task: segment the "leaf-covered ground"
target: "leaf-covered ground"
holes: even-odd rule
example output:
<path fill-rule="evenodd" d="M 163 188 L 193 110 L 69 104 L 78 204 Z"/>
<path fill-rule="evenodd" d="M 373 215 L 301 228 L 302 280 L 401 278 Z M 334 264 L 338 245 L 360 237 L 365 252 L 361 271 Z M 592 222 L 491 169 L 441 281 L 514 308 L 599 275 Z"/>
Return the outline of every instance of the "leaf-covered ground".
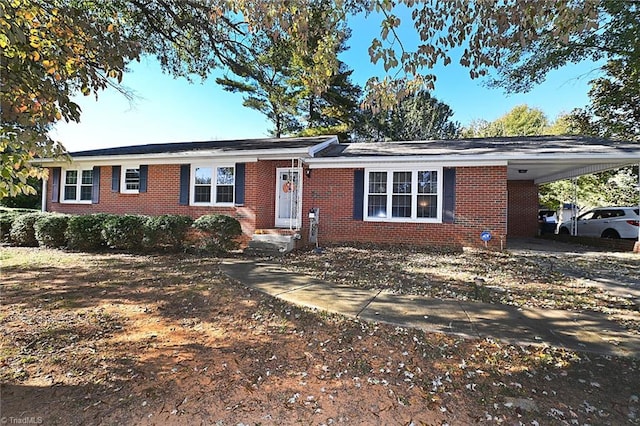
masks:
<path fill-rule="evenodd" d="M 39 249 L 1 248 L 2 278 L 0 285 L 0 366 L 2 417 L 15 424 L 26 419 L 47 424 L 209 424 L 214 425 L 263 424 L 388 424 L 393 425 L 544 424 L 640 424 L 640 360 L 573 353 L 552 348 L 514 346 L 488 340 L 471 340 L 358 321 L 297 308 L 232 282 L 220 273 L 218 260 L 191 256 L 134 256 L 115 254 L 81 254 Z M 368 262 L 348 261 L 363 272 L 350 280 L 367 286 L 364 276 L 382 283 L 383 259 L 373 250 Z M 523 268 L 522 283 L 530 282 L 524 271 L 531 270 L 533 281 L 545 281 L 535 268 Z M 451 284 L 450 292 L 461 292 L 454 284 L 464 278 L 441 278 Z M 423 262 L 412 262 L 416 274 L 427 265 Z M 423 254 L 406 252 L 406 259 Z M 304 254 L 290 261 L 303 262 Z M 397 271 L 410 279 L 410 271 Z"/>
<path fill-rule="evenodd" d="M 605 313 L 634 333 L 640 333 L 640 258 L 637 254 L 594 251 L 574 247 L 569 251 L 542 252 L 535 250 L 520 250 L 497 252 L 468 249 L 458 252 L 429 249 L 369 246 L 337 246 L 322 249 L 320 254 L 314 251 L 302 251 L 280 259 L 283 267 L 330 281 L 360 288 L 383 289 L 402 294 L 417 294 L 446 299 L 474 300 L 499 304 L 580 311 L 596 311 Z"/>

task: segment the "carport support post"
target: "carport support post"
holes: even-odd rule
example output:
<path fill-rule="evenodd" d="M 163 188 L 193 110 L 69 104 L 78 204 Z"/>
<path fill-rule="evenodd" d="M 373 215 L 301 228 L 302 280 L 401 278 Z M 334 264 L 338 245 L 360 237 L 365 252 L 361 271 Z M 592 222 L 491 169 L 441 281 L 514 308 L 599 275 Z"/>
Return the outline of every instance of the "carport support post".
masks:
<path fill-rule="evenodd" d="M 638 241 L 635 243 L 634 248 L 634 252 L 640 254 L 640 231 L 639 229 L 638 237 Z M 639 192 L 639 198 L 638 205 L 640 210 L 640 162 L 638 165 L 638 184 L 637 188 Z"/>

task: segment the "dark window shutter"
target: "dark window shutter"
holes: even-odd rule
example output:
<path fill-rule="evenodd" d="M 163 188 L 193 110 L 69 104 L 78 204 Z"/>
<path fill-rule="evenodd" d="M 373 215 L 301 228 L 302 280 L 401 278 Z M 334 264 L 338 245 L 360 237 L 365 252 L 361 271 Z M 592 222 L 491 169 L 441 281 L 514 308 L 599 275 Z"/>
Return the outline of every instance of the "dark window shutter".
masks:
<path fill-rule="evenodd" d="M 180 165 L 180 186 L 179 205 L 189 205 L 189 196 L 190 174 L 190 164 Z"/>
<path fill-rule="evenodd" d="M 95 166 L 93 167 L 92 178 L 92 204 L 96 204 L 99 203 L 100 181 L 100 168 L 99 166 Z"/>
<path fill-rule="evenodd" d="M 55 167 L 53 168 L 52 169 L 52 193 L 51 200 L 54 202 L 59 202 L 60 189 L 61 169 L 60 167 Z"/>
<path fill-rule="evenodd" d="M 443 173 L 443 223 L 455 223 L 455 198 L 456 176 L 456 168 L 444 168 Z"/>
<path fill-rule="evenodd" d="M 354 170 L 354 178 L 353 201 L 353 219 L 358 220 L 363 220 L 364 193 L 364 170 Z"/>
<path fill-rule="evenodd" d="M 147 192 L 148 172 L 148 166 L 146 165 L 140 165 L 139 170 L 140 181 L 139 182 L 139 193 L 145 193 Z"/>
<path fill-rule="evenodd" d="M 112 183 L 111 188 L 112 192 L 120 192 L 120 188 L 121 166 L 112 166 Z"/>
<path fill-rule="evenodd" d="M 235 205 L 244 205 L 245 199 L 245 163 L 236 163 L 235 168 Z"/>

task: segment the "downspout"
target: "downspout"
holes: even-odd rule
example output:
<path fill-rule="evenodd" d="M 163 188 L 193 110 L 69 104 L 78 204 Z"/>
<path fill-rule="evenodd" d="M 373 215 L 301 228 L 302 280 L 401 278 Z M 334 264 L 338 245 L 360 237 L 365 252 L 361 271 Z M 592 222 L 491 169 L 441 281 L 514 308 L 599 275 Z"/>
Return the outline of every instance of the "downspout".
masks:
<path fill-rule="evenodd" d="M 578 230 L 578 224 L 577 220 L 578 212 L 577 204 L 578 200 L 577 189 L 577 178 L 572 178 L 573 190 L 573 194 L 572 207 L 571 205 L 572 212 L 571 235 L 576 237 Z"/>
<path fill-rule="evenodd" d="M 635 244 L 634 248 L 634 252 L 639 253 L 640 253 L 640 224 L 639 222 L 638 240 Z M 637 188 L 639 192 L 639 198 L 638 203 L 639 211 L 640 213 L 640 162 L 638 165 L 638 183 Z"/>
<path fill-rule="evenodd" d="M 42 182 L 41 206 L 41 212 L 46 212 L 47 207 L 46 203 L 47 197 L 47 187 L 48 181 L 47 177 L 43 177 Z"/>
<path fill-rule="evenodd" d="M 289 174 L 289 178 L 291 182 L 290 191 L 290 195 L 289 200 L 290 198 L 289 213 L 289 230 L 292 231 L 293 229 L 294 211 L 293 211 L 295 203 L 294 200 L 294 194 L 297 194 L 297 187 L 294 192 L 295 183 L 293 181 L 293 176 L 295 164 L 294 162 L 295 160 L 293 157 L 291 160 L 291 169 Z"/>

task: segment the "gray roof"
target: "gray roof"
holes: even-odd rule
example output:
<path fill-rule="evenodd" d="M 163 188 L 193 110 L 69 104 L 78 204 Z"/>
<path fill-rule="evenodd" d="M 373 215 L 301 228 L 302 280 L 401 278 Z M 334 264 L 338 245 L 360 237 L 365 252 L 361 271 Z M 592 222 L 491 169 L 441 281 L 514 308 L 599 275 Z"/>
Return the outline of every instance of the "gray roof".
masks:
<path fill-rule="evenodd" d="M 467 156 L 508 155 L 514 155 L 533 156 L 545 154 L 565 156 L 575 154 L 579 155 L 583 154 L 630 155 L 634 153 L 636 157 L 640 151 L 640 143 L 614 141 L 605 139 L 576 136 L 528 136 L 526 137 L 507 137 L 417 141 L 387 142 L 359 143 L 332 145 L 323 150 L 318 156 L 327 158 L 348 157 L 424 156 L 461 155 Z"/>
<path fill-rule="evenodd" d="M 250 151 L 276 149 L 286 149 L 309 148 L 327 141 L 333 138 L 333 136 L 320 136 L 316 137 L 278 138 L 249 139 L 209 141 L 199 142 L 183 142 L 139 145 L 72 152 L 70 154 L 73 158 L 83 157 L 111 156 L 128 155 L 161 154 L 167 154 L 183 152 L 191 152 L 204 150 L 229 151 Z"/>

